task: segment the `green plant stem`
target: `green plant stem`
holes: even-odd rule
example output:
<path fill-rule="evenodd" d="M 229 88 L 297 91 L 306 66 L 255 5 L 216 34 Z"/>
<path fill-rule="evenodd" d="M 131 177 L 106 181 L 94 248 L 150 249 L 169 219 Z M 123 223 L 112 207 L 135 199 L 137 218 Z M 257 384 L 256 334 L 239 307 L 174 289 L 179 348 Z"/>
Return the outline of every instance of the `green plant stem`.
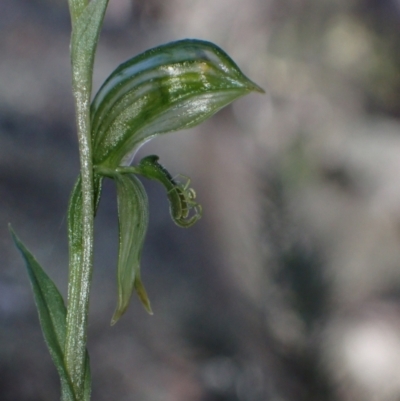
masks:
<path fill-rule="evenodd" d="M 76 20 L 82 12 L 87 5 L 88 4 L 88 0 L 69 0 L 69 7 L 71 18 L 72 26 L 73 28 L 76 21 Z"/>
<path fill-rule="evenodd" d="M 73 385 L 79 400 L 83 399 L 84 377 L 86 354 L 87 328 L 90 288 L 93 264 L 93 240 L 94 210 L 93 177 L 90 119 L 91 74 L 86 73 L 79 60 L 72 60 L 72 79 L 75 102 L 81 171 L 82 193 L 82 250 L 78 263 L 70 267 L 68 294 L 67 321 L 65 350 L 64 359 Z M 72 24 L 74 30 L 76 21 L 88 2 L 84 0 L 69 0 Z M 88 57 L 92 56 L 88 52 Z"/>
<path fill-rule="evenodd" d="M 79 102 L 79 92 L 75 96 L 77 100 L 77 118 L 81 171 L 82 193 L 82 252 L 80 256 L 80 263 L 75 264 L 74 268 L 70 270 L 68 292 L 67 325 L 67 331 L 65 349 L 65 361 L 73 384 L 77 391 L 83 387 L 83 374 L 85 367 L 85 359 L 87 336 L 87 324 L 92 271 L 93 265 L 93 234 L 94 212 L 93 181 L 93 173 L 90 136 L 88 138 L 88 133 L 90 133 L 90 121 L 88 113 L 85 106 L 87 102 Z"/>

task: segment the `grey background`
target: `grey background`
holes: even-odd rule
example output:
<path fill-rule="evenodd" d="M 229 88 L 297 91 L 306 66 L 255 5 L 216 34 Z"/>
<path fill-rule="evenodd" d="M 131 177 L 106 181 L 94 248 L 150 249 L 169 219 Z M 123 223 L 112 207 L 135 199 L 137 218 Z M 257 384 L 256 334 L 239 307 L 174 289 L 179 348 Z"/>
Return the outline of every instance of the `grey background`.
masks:
<path fill-rule="evenodd" d="M 266 89 L 266 96 L 253 94 L 228 107 L 198 128 L 161 137 L 142 148 L 139 156 L 156 153 L 172 173 L 190 176 L 204 210 L 204 218 L 190 230 L 178 229 L 170 219 L 164 192 L 156 183 L 144 182 L 149 194 L 151 219 L 142 262 L 143 277 L 155 314 L 149 317 L 134 297 L 127 313 L 115 327 L 109 325 L 116 301 L 115 278 L 117 235 L 115 190 L 111 181 L 106 183 L 96 223 L 95 263 L 88 344 L 92 362 L 93 400 L 211 401 L 400 400 L 400 181 L 397 176 L 400 169 L 400 55 L 399 51 L 400 3 L 396 0 L 186 0 L 150 1 L 110 0 L 96 59 L 94 83 L 95 91 L 118 64 L 149 47 L 187 37 L 213 41 L 229 53 L 246 75 Z M 66 0 L 1 0 L 0 11 L 0 401 L 58 400 L 58 379 L 44 343 L 24 266 L 9 237 L 7 223 L 12 225 L 65 295 L 67 279 L 66 209 L 69 193 L 79 170 L 68 53 L 70 26 Z"/>

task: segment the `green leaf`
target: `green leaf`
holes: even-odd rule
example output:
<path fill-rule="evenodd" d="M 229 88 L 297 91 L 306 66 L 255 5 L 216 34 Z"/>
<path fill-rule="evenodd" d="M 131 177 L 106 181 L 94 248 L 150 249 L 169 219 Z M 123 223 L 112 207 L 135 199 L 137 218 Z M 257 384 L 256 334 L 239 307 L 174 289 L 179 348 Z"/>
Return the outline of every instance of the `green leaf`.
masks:
<path fill-rule="evenodd" d="M 15 244 L 25 260 L 26 268 L 30 279 L 38 312 L 40 322 L 44 337 L 54 363 L 60 376 L 62 393 L 62 399 L 72 401 L 79 400 L 75 397 L 69 374 L 64 363 L 64 351 L 66 324 L 66 309 L 61 295 L 55 285 L 27 248 L 23 244 L 14 232 L 10 226 L 10 231 Z"/>
<path fill-rule="evenodd" d="M 223 50 L 209 42 L 188 39 L 167 44 L 147 51 L 129 60 L 118 67 L 108 78 L 98 92 L 92 103 L 91 111 L 93 151 L 94 164 L 115 167 L 121 164 L 129 165 L 134 154 L 140 145 L 156 135 L 192 127 L 200 123 L 236 99 L 253 91 L 264 92 L 261 88 L 247 78 Z"/>
<path fill-rule="evenodd" d="M 116 310 L 112 318 L 111 325 L 115 324 L 117 321 L 127 309 L 133 290 L 135 289 L 141 301 L 148 312 L 152 314 L 149 300 L 140 277 L 140 259 L 148 224 L 148 207 L 147 196 L 142 184 L 135 176 L 118 174 L 114 177 L 117 187 L 119 226 L 119 247 L 117 279 L 118 289 L 118 302 Z"/>

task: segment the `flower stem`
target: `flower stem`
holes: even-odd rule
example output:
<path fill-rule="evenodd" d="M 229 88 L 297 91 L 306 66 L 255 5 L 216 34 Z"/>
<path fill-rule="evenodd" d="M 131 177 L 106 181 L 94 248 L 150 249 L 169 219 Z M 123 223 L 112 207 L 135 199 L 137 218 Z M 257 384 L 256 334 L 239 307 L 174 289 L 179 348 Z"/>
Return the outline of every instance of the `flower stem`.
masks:
<path fill-rule="evenodd" d="M 73 28 L 75 26 L 74 25 L 77 19 L 82 12 L 88 4 L 88 0 L 69 0 L 69 7 L 72 25 Z"/>
<path fill-rule="evenodd" d="M 81 251 L 79 255 L 71 255 L 72 262 L 70 266 L 68 293 L 67 322 L 67 328 L 65 350 L 65 361 L 74 387 L 77 394 L 83 394 L 87 336 L 87 326 L 91 280 L 93 265 L 93 235 L 94 213 L 93 180 L 93 171 L 91 151 L 90 130 L 90 121 L 83 102 L 80 108 L 77 100 L 77 118 L 78 134 L 81 168 L 81 196 L 82 206 L 80 215 L 81 219 Z"/>
<path fill-rule="evenodd" d="M 90 288 L 93 265 L 94 215 L 94 194 L 91 136 L 90 115 L 90 103 L 92 79 L 92 65 L 97 37 L 95 43 L 91 44 L 74 54 L 72 45 L 71 49 L 72 75 L 73 92 L 75 103 L 80 162 L 81 193 L 77 195 L 81 200 L 76 217 L 79 218 L 78 227 L 73 234 L 78 238 L 78 247 L 70 247 L 73 251 L 70 257 L 70 263 L 66 328 L 66 338 L 64 354 L 65 362 L 78 401 L 88 400 L 90 391 L 85 391 L 85 376 L 87 359 L 86 354 L 87 332 Z M 88 5 L 88 0 L 69 0 L 69 5 L 73 32 L 78 30 L 78 19 Z M 98 22 L 101 26 L 102 19 Z"/>

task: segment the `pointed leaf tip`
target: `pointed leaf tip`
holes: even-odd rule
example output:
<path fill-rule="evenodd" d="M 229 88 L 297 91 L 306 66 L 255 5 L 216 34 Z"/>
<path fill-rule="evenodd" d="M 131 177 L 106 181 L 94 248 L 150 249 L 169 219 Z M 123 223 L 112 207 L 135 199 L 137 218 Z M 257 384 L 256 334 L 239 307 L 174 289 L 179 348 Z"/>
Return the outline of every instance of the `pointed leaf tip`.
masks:
<path fill-rule="evenodd" d="M 264 89 L 258 85 L 251 81 L 251 91 L 257 92 L 263 94 L 265 94 L 266 93 Z"/>
<path fill-rule="evenodd" d="M 139 299 L 147 312 L 151 315 L 153 315 L 153 310 L 152 312 L 150 301 L 144 286 L 141 280 L 140 276 L 138 276 L 135 281 L 135 285 L 134 286 Z"/>

